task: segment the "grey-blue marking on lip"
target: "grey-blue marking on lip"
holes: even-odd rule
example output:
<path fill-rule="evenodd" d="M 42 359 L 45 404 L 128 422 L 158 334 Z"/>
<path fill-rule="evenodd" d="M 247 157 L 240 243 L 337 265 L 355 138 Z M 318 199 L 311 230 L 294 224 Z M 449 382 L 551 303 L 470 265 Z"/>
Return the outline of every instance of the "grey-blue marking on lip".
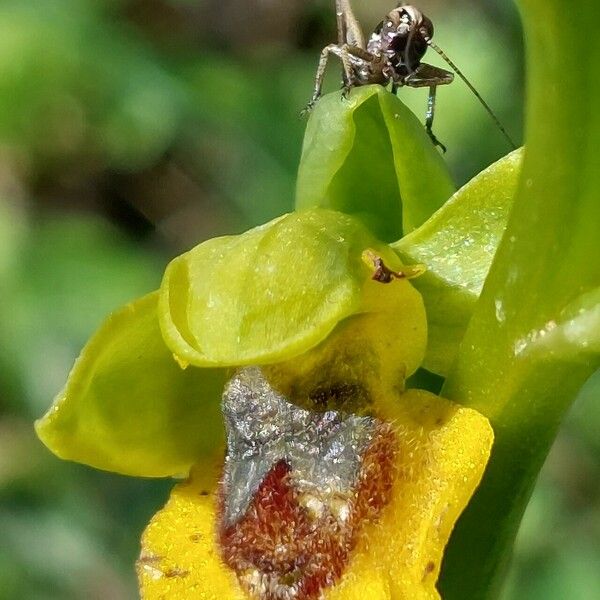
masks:
<path fill-rule="evenodd" d="M 338 494 L 344 496 L 349 495 L 356 483 L 361 464 L 361 457 L 373 439 L 379 421 L 371 417 L 345 416 L 336 411 L 314 412 L 299 408 L 273 389 L 266 380 L 258 367 L 248 367 L 238 371 L 225 387 L 221 403 L 227 432 L 227 455 L 225 460 L 223 480 L 224 502 L 224 525 L 231 525 L 243 516 L 265 476 L 282 459 L 290 466 L 295 488 L 300 492 L 311 493 L 321 498 Z"/>

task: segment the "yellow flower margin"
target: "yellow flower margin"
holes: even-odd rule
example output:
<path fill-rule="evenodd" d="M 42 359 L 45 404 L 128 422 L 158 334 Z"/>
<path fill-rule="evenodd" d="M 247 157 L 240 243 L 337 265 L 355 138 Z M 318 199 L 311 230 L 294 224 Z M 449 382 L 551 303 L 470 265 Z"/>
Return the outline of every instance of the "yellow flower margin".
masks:
<path fill-rule="evenodd" d="M 493 435 L 489 422 L 477 412 L 457 405 L 425 391 L 410 390 L 379 408 L 378 417 L 394 424 L 399 444 L 391 502 L 383 509 L 378 521 L 364 526 L 341 581 L 324 591 L 324 600 L 411 600 L 440 598 L 435 586 L 438 576 L 444 549 L 455 523 L 480 481 L 491 450 Z M 248 596 L 238 584 L 234 572 L 221 561 L 216 541 L 216 492 L 219 472 L 212 464 L 197 464 L 187 481 L 175 487 L 166 506 L 153 517 L 142 538 L 142 551 L 137 567 L 141 593 L 143 600 L 247 600 Z"/>

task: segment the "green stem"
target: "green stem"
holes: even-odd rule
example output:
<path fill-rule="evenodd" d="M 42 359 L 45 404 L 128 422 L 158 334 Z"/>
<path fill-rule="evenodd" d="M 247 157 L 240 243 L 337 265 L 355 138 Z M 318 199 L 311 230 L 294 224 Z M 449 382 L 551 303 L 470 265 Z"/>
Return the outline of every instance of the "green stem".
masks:
<path fill-rule="evenodd" d="M 519 188 L 508 227 L 443 394 L 486 414 L 494 426 L 497 441 L 481 487 L 459 522 L 447 550 L 440 586 L 444 600 L 474 600 L 498 597 L 517 531 L 537 476 L 564 415 L 583 383 L 599 365 L 598 355 L 583 348 L 558 347 L 545 352 L 528 352 L 529 345 L 552 329 L 561 318 L 561 312 L 570 303 L 600 286 L 600 253 L 598 249 L 600 226 L 600 170 L 595 146 L 600 141 L 600 79 L 596 73 L 600 60 L 600 46 L 597 32 L 597 0 L 581 0 L 568 6 L 558 0 L 519 0 L 524 23 L 527 48 L 528 92 L 525 157 Z"/>

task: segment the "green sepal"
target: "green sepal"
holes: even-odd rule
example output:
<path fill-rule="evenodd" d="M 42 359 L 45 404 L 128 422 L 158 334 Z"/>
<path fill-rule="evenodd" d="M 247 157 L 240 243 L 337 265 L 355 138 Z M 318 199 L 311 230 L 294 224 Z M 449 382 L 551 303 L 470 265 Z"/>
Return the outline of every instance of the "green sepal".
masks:
<path fill-rule="evenodd" d="M 424 275 L 414 280 L 415 287 L 421 292 L 426 306 L 428 322 L 428 348 L 423 367 L 443 377 L 448 373 L 466 329 L 506 226 L 517 184 L 523 153 L 521 148 L 507 155 L 479 174 L 463 187 L 421 227 L 392 245 L 405 263 L 423 263 L 428 268 Z"/>
<path fill-rule="evenodd" d="M 375 235 L 385 241 L 394 241 L 419 226 L 454 193 L 455 188 L 447 167 L 417 118 L 398 98 L 378 84 L 353 89 L 348 99 L 342 99 L 339 92 L 328 94 L 319 100 L 308 121 L 298 175 L 296 193 L 296 208 L 301 209 L 316 207 L 330 208 L 359 217 Z"/>
<path fill-rule="evenodd" d="M 225 370 L 209 369 L 181 369 L 162 340 L 157 317 L 158 292 L 154 292 L 122 308 L 109 316 L 83 349 L 70 374 L 65 387 L 45 416 L 37 421 L 35 426 L 38 436 L 51 451 L 61 458 L 76 461 L 98 468 L 128 475 L 154 477 L 184 474 L 203 457 L 211 456 L 223 443 L 219 401 L 226 375 Z"/>
<path fill-rule="evenodd" d="M 203 367 L 271 364 L 288 360 L 305 352 L 323 341 L 342 320 L 358 313 L 379 311 L 371 288 L 381 289 L 384 284 L 372 281 L 374 267 L 363 261 L 363 252 L 370 249 L 378 254 L 390 268 L 402 269 L 401 263 L 390 247 L 376 240 L 360 222 L 347 215 L 323 209 L 314 209 L 289 214 L 240 235 L 213 239 L 203 243 L 170 263 L 163 278 L 159 308 L 161 326 L 165 342 L 180 361 Z M 399 293 L 418 298 L 418 305 L 422 306 L 421 298 L 407 280 L 393 282 Z M 413 316 L 419 337 L 426 327 L 424 313 Z M 381 294 L 381 309 L 387 302 Z"/>

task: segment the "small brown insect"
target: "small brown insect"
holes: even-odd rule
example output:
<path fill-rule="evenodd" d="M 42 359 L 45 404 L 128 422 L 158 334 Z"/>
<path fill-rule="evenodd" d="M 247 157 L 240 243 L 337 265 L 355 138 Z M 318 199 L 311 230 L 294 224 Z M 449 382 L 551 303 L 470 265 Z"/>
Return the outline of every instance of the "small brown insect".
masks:
<path fill-rule="evenodd" d="M 387 284 L 391 282 L 395 279 L 412 279 L 421 275 L 426 271 L 426 266 L 417 264 L 404 267 L 402 271 L 395 271 L 386 266 L 382 258 L 370 249 L 363 251 L 362 258 L 364 263 L 375 268 L 371 279 L 378 282 Z"/>
<path fill-rule="evenodd" d="M 425 125 L 428 134 L 433 143 L 445 152 L 445 146 L 438 141 L 432 131 L 437 86 L 450 84 L 455 79 L 452 72 L 420 62 L 429 47 L 438 53 L 469 87 L 495 122 L 512 147 L 516 146 L 494 113 L 470 82 L 442 50 L 432 42 L 434 28 L 430 19 L 414 6 L 401 4 L 389 13 L 376 28 L 367 42 L 353 11 L 349 0 L 336 0 L 336 11 L 338 35 L 338 43 L 328 45 L 322 50 L 316 75 L 313 95 L 305 110 L 310 111 L 321 95 L 325 71 L 330 55 L 335 55 L 341 60 L 343 68 L 343 97 L 347 95 L 352 87 L 370 84 L 392 85 L 394 94 L 398 87 L 429 87 L 429 93 Z"/>

